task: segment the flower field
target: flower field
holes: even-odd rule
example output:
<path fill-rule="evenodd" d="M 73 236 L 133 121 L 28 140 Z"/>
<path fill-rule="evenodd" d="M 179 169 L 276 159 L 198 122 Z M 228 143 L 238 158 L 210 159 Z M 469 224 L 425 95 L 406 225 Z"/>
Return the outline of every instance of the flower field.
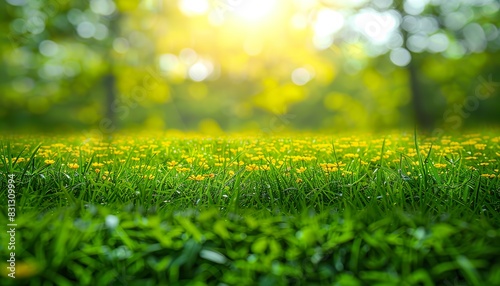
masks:
<path fill-rule="evenodd" d="M 438 281 L 452 285 L 493 285 L 500 282 L 500 264 L 492 261 L 500 252 L 499 234 L 500 218 L 500 135 L 490 132 L 440 137 L 395 132 L 391 134 L 352 135 L 298 134 L 287 136 L 232 135 L 213 137 L 196 134 L 118 135 L 107 140 L 72 137 L 21 136 L 2 139 L 0 146 L 0 174 L 6 178 L 8 174 L 15 174 L 17 219 L 19 224 L 18 276 L 36 281 L 60 285 L 85 284 L 121 285 L 124 280 L 142 281 L 149 285 L 206 285 L 260 284 L 264 285 L 309 284 L 368 285 L 379 283 L 386 285 L 432 285 Z M 5 197 L 7 180 L 2 180 L 0 193 Z M 98 269 L 115 269 L 104 274 Z M 0 253 L 9 253 L 3 244 Z"/>

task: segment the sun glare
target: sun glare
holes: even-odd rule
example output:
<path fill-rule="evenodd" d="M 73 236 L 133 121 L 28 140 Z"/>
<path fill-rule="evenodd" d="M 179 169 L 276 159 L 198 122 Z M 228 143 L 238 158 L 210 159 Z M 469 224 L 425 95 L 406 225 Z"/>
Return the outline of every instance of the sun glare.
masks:
<path fill-rule="evenodd" d="M 179 3 L 179 7 L 182 12 L 186 15 L 191 16 L 201 15 L 206 13 L 209 10 L 210 6 L 207 0 L 181 0 Z"/>
<path fill-rule="evenodd" d="M 235 15 L 236 15 L 246 21 L 254 22 L 259 21 L 270 15 L 275 10 L 277 5 L 276 0 L 253 0 L 251 1 L 238 1 L 241 3 L 235 7 Z"/>

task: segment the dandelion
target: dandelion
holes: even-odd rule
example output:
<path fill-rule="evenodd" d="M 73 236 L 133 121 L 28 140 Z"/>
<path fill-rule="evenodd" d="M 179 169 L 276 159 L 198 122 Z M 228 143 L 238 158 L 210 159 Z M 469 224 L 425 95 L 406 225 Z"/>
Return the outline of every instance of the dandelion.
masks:
<path fill-rule="evenodd" d="M 246 166 L 245 169 L 247 171 L 257 171 L 259 170 L 259 166 L 258 166 L 254 164 L 250 164 Z"/>
<path fill-rule="evenodd" d="M 351 171 L 346 171 L 342 172 L 342 174 L 343 178 L 344 177 L 348 175 L 352 175 L 354 173 Z"/>
<path fill-rule="evenodd" d="M 258 168 L 261 170 L 266 171 L 270 170 L 270 167 L 267 165 L 263 165 Z"/>
<path fill-rule="evenodd" d="M 485 144 L 475 144 L 475 148 L 479 150 L 485 150 L 485 149 L 487 145 Z"/>
<path fill-rule="evenodd" d="M 205 179 L 206 178 L 202 175 L 190 175 L 188 178 L 188 180 L 201 181 Z"/>
<path fill-rule="evenodd" d="M 489 178 L 492 179 L 496 177 L 496 175 L 494 174 L 481 174 L 481 177 Z"/>
<path fill-rule="evenodd" d="M 143 178 L 146 179 L 152 180 L 156 177 L 153 175 L 144 175 Z"/>
<path fill-rule="evenodd" d="M 178 162 L 176 161 L 171 161 L 166 164 L 170 167 L 174 167 L 178 165 Z"/>
<path fill-rule="evenodd" d="M 445 168 L 448 166 L 446 164 L 440 163 L 434 163 L 434 167 L 439 168 Z"/>
<path fill-rule="evenodd" d="M 69 163 L 67 166 L 71 169 L 78 169 L 79 167 L 79 165 L 75 163 Z"/>
<path fill-rule="evenodd" d="M 301 167 L 297 169 L 296 168 L 296 172 L 299 174 L 300 174 L 306 171 L 308 169 L 305 167 Z"/>
<path fill-rule="evenodd" d="M 190 168 L 182 167 L 177 167 L 176 170 L 181 173 L 190 171 Z"/>

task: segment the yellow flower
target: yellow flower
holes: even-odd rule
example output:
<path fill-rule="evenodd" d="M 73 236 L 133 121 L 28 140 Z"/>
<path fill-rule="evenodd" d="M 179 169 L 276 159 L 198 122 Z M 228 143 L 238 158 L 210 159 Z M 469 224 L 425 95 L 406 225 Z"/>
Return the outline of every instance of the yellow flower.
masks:
<path fill-rule="evenodd" d="M 201 181 L 205 179 L 206 178 L 202 175 L 191 175 L 188 177 L 188 181 L 189 180 Z"/>
<path fill-rule="evenodd" d="M 96 163 L 92 163 L 92 167 L 101 167 L 105 165 L 103 163 L 99 163 L 95 162 Z"/>
<path fill-rule="evenodd" d="M 151 175 L 147 176 L 149 175 L 144 175 L 143 178 L 146 179 L 152 180 L 156 177 L 153 175 Z"/>
<path fill-rule="evenodd" d="M 307 169 L 307 167 L 301 167 L 297 169 L 296 168 L 296 172 L 300 174 L 301 173 L 305 172 Z"/>
<path fill-rule="evenodd" d="M 52 160 L 48 159 L 44 161 L 45 164 L 50 165 L 55 163 L 55 160 Z"/>
<path fill-rule="evenodd" d="M 173 167 L 177 165 L 179 163 L 176 161 L 171 161 L 167 163 L 168 166 Z"/>
<path fill-rule="evenodd" d="M 303 181 L 301 178 L 297 178 L 296 181 L 298 183 L 302 183 Z"/>
<path fill-rule="evenodd" d="M 434 163 L 434 166 L 437 168 L 445 168 L 448 166 L 446 164 L 438 163 Z"/>
<path fill-rule="evenodd" d="M 494 178 L 497 176 L 494 174 L 481 174 L 481 177 L 490 178 Z"/>
<path fill-rule="evenodd" d="M 177 172 L 182 172 L 180 173 L 185 172 L 191 171 L 190 170 L 190 168 L 182 167 L 178 167 L 176 168 Z"/>
<path fill-rule="evenodd" d="M 344 171 L 343 173 L 342 171 L 342 176 L 352 175 L 354 173 L 351 171 Z"/>
<path fill-rule="evenodd" d="M 261 171 L 262 170 L 266 171 L 270 170 L 270 167 L 268 165 L 263 165 L 259 167 Z"/>
<path fill-rule="evenodd" d="M 339 168 L 345 166 L 345 164 L 341 162 L 337 162 L 339 163 L 325 163 L 319 164 L 322 168 L 324 172 L 335 172 L 339 170 Z"/>
<path fill-rule="evenodd" d="M 485 144 L 475 144 L 475 148 L 479 150 L 483 150 L 485 149 L 487 145 Z"/>
<path fill-rule="evenodd" d="M 79 165 L 75 163 L 69 163 L 68 166 L 69 168 L 74 169 L 78 169 L 79 167 Z"/>
<path fill-rule="evenodd" d="M 246 171 L 255 171 L 259 170 L 259 166 L 258 166 L 254 164 L 250 164 L 245 167 Z"/>

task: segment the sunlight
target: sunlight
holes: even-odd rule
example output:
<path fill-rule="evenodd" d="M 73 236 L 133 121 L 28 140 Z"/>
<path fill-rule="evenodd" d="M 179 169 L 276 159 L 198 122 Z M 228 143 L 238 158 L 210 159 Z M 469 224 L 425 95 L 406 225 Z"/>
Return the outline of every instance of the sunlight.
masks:
<path fill-rule="evenodd" d="M 179 3 L 179 7 L 182 12 L 186 15 L 191 16 L 201 15 L 206 13 L 209 10 L 210 6 L 207 0 L 181 0 Z"/>
<path fill-rule="evenodd" d="M 276 9 L 276 0 L 254 0 L 250 1 L 238 1 L 242 3 L 235 7 L 235 14 L 241 18 L 246 21 L 253 22 L 259 21 L 268 16 Z"/>

